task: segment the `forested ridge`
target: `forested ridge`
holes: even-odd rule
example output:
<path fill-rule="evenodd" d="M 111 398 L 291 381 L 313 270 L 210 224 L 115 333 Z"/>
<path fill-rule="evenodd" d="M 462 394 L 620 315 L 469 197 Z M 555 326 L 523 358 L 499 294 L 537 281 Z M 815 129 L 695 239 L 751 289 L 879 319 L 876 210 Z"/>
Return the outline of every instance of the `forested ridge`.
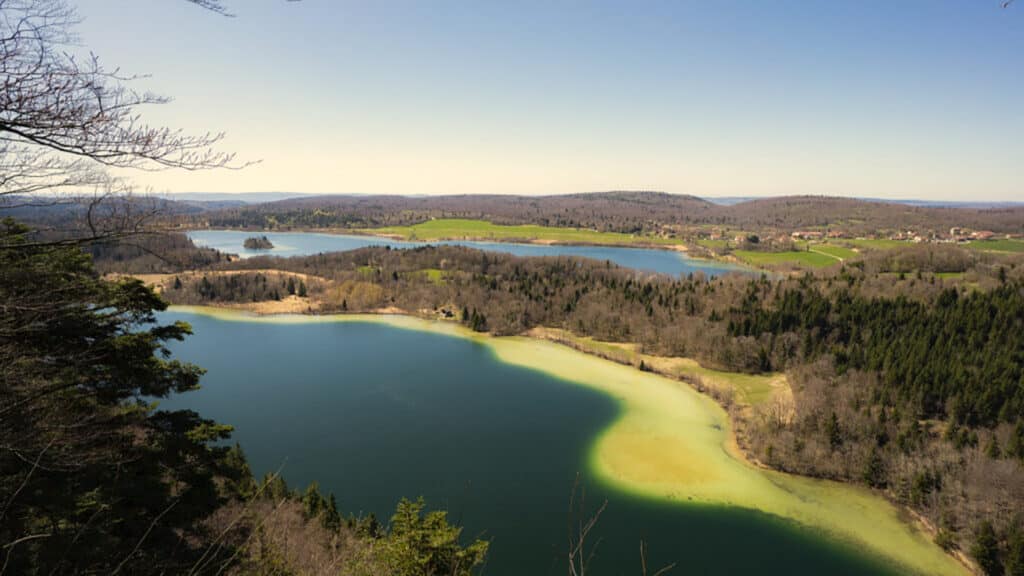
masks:
<path fill-rule="evenodd" d="M 752 200 L 732 205 L 719 205 L 690 195 L 640 191 L 609 192 L 539 196 L 473 195 L 417 197 L 352 195 L 307 197 L 186 215 L 176 218 L 176 222 L 202 226 L 251 229 L 335 228 L 350 229 L 418 224 L 436 218 L 460 218 L 481 219 L 505 225 L 532 224 L 625 233 L 661 233 L 666 226 L 680 229 L 715 226 L 758 231 L 789 231 L 802 228 L 837 228 L 852 234 L 867 234 L 911 228 L 943 232 L 952 227 L 966 227 L 1018 234 L 1024 233 L 1024 207 L 1010 207 L 983 209 L 923 207 L 887 202 L 816 196 L 795 196 Z"/>

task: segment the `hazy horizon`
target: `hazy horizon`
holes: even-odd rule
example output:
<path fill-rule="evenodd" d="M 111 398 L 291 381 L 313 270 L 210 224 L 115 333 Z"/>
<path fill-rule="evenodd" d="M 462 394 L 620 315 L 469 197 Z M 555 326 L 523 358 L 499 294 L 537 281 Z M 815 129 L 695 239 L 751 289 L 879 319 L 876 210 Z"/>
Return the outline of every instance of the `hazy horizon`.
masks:
<path fill-rule="evenodd" d="M 390 1 L 372 3 L 260 0 L 229 3 L 237 18 L 218 17 L 186 3 L 157 0 L 79 0 L 81 41 L 107 65 L 128 74 L 151 74 L 134 85 L 176 98 L 173 103 L 143 110 L 144 120 L 197 132 L 227 132 L 223 147 L 260 164 L 238 171 L 130 173 L 139 187 L 157 193 L 245 193 L 291 191 L 320 194 L 556 194 L 606 190 L 659 190 L 707 198 L 818 195 L 899 200 L 1010 202 L 1021 197 L 1024 115 L 1016 97 L 1024 88 L 1020 54 L 1024 53 L 1024 5 L 1000 9 L 999 2 L 912 1 L 811 4 L 785 1 L 770 4 L 646 2 L 641 5 L 616 2 L 481 4 L 449 0 L 426 4 Z"/>
<path fill-rule="evenodd" d="M 873 202 L 899 203 L 917 205 L 981 207 L 1016 206 L 1024 206 L 1024 200 L 989 200 L 984 198 L 967 200 L 935 200 L 924 198 L 883 198 L 853 195 L 849 196 L 812 194 L 798 195 L 765 195 L 759 196 L 727 195 L 698 195 L 656 190 L 596 190 L 577 192 L 561 192 L 525 195 L 512 193 L 474 194 L 469 195 L 519 196 L 526 197 L 559 196 L 619 193 L 652 193 L 694 197 L 714 204 L 731 205 L 746 201 L 779 198 L 814 197 L 825 198 L 842 198 Z M 195 199 L 195 201 L 220 201 L 243 198 L 268 197 L 267 202 L 298 198 L 341 196 L 394 196 L 412 198 L 425 198 L 449 195 L 456 196 L 468 194 L 420 194 L 396 192 L 392 193 L 327 192 L 317 193 L 273 191 L 191 192 L 150 192 L 154 195 L 171 199 Z"/>

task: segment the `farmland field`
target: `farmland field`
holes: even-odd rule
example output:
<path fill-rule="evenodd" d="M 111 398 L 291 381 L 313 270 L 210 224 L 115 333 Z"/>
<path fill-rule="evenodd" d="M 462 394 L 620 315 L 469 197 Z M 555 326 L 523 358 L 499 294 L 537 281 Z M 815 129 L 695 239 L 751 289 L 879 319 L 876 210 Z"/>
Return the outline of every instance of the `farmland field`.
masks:
<path fill-rule="evenodd" d="M 829 266 L 840 262 L 837 258 L 829 255 L 815 252 L 799 251 L 773 252 L 762 252 L 738 250 L 732 253 L 742 260 L 750 264 L 764 266 L 768 266 L 784 264 L 793 264 L 817 268 Z"/>
<path fill-rule="evenodd" d="M 369 234 L 398 236 L 404 239 L 421 241 L 469 239 L 541 241 L 582 244 L 645 245 L 653 244 L 668 245 L 680 244 L 675 240 L 657 237 L 580 229 L 551 227 L 535 225 L 518 225 L 514 226 L 498 225 L 482 220 L 454 219 L 438 219 L 410 226 L 400 226 L 366 229 L 360 231 Z"/>

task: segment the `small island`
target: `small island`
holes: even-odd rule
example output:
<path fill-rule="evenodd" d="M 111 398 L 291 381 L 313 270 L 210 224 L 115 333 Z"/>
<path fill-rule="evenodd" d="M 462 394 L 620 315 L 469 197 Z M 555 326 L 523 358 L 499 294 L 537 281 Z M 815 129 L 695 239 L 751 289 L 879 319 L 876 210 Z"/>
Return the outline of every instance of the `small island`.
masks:
<path fill-rule="evenodd" d="M 267 236 L 263 235 L 258 237 L 250 237 L 246 239 L 243 244 L 244 248 L 252 250 L 270 250 L 274 248 L 273 243 L 269 240 Z"/>

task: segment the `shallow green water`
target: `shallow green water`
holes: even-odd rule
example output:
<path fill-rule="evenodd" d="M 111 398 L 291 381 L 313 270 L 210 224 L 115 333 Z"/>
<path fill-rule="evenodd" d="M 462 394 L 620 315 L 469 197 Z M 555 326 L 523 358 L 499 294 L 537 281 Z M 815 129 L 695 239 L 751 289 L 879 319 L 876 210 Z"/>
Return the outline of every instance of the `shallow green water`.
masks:
<path fill-rule="evenodd" d="M 225 321 L 199 315 L 171 311 L 161 319 L 183 319 L 193 324 L 195 335 L 174 347 L 177 356 L 208 368 L 202 390 L 163 403 L 169 407 L 189 407 L 236 428 L 235 437 L 245 449 L 257 475 L 283 466 L 284 474 L 293 486 L 318 480 L 323 490 L 334 492 L 344 513 L 374 513 L 386 519 L 400 496 L 425 496 L 430 506 L 447 508 L 453 520 L 464 525 L 468 536 L 482 535 L 492 540 L 492 551 L 485 575 L 564 574 L 568 496 L 577 471 L 586 475 L 586 455 L 596 435 L 614 419 L 618 406 L 603 394 L 497 361 L 488 348 L 468 340 L 365 323 L 281 324 Z M 600 540 L 592 575 L 639 574 L 639 541 L 647 541 L 651 564 L 679 563 L 673 574 L 889 574 L 880 563 L 781 520 L 752 511 L 708 506 L 689 506 L 639 498 L 588 482 L 588 501 L 595 507 L 607 497 L 609 505 L 594 533 Z"/>

